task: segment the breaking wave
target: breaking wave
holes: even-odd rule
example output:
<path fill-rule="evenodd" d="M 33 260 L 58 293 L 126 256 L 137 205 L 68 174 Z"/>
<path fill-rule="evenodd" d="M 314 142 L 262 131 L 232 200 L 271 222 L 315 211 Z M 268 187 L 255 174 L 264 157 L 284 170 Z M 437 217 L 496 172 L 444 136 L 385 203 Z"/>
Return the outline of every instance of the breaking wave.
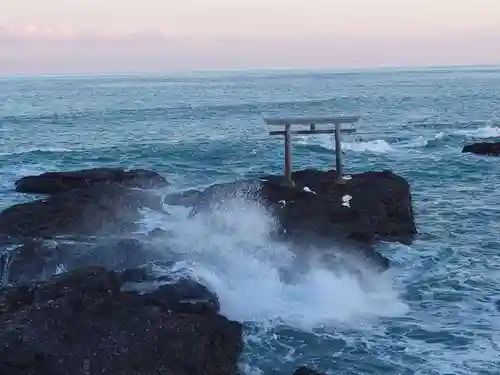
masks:
<path fill-rule="evenodd" d="M 489 138 L 500 137 L 500 127 L 491 126 L 487 126 L 481 128 L 457 130 L 456 133 L 462 135 L 470 137 L 481 138 Z"/>
<path fill-rule="evenodd" d="M 372 140 L 374 141 L 356 142 L 347 142 L 342 144 L 342 148 L 346 150 L 358 152 L 386 153 L 392 151 L 393 147 L 389 143 L 384 140 Z"/>
<path fill-rule="evenodd" d="M 308 265 L 295 262 L 297 250 L 284 243 L 272 241 L 270 234 L 275 225 L 275 220 L 260 204 L 245 198 L 233 198 L 212 212 L 189 217 L 186 209 L 177 207 L 167 207 L 173 214 L 169 217 L 152 213 L 145 214 L 142 226 L 145 231 L 160 228 L 166 231 L 171 250 L 179 257 L 177 264 L 185 268 L 193 276 L 216 292 L 220 300 L 222 313 L 232 319 L 247 323 L 281 325 L 307 330 L 339 324 L 351 324 L 360 319 L 367 320 L 403 314 L 408 307 L 399 299 L 398 290 L 392 283 L 388 275 L 378 274 L 359 262 L 355 265 L 362 274 L 362 280 L 354 274 L 334 271 L 326 265 L 314 260 Z"/>
<path fill-rule="evenodd" d="M 412 148 L 424 147 L 431 146 L 446 136 L 446 132 L 440 132 L 431 137 L 421 136 L 420 136 L 405 143 L 405 146 Z"/>
<path fill-rule="evenodd" d="M 342 150 L 347 151 L 359 152 L 380 153 L 386 153 L 394 150 L 393 148 L 387 141 L 379 139 L 380 140 L 360 141 L 354 141 L 350 142 L 342 140 Z M 331 150 L 335 150 L 335 145 L 333 136 L 327 135 L 319 135 L 321 136 L 309 137 L 301 137 L 297 139 L 297 144 L 305 146 L 318 145 L 324 149 Z"/>
<path fill-rule="evenodd" d="M 9 152 L 0 152 L 0 156 L 19 155 L 30 153 L 40 152 L 41 153 L 63 153 L 77 151 L 79 150 L 73 150 L 64 148 L 52 147 L 44 147 L 40 148 L 36 147 L 32 147 L 30 148 L 26 148 L 16 149 L 15 151 Z"/>

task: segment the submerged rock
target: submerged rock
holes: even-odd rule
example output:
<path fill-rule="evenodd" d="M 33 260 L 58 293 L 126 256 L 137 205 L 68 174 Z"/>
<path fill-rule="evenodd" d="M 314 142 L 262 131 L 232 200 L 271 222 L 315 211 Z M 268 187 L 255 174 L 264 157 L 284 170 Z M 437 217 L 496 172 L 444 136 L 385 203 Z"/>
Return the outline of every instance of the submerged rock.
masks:
<path fill-rule="evenodd" d="M 354 174 L 340 184 L 335 182 L 335 171 L 322 171 L 310 169 L 292 173 L 295 186 L 288 186 L 281 183 L 282 178 L 277 176 L 268 176 L 258 181 L 240 181 L 228 184 L 212 185 L 201 194 L 192 211 L 193 215 L 206 210 L 212 210 L 225 201 L 236 196 L 245 196 L 262 201 L 279 220 L 281 231 L 290 236 L 307 236 L 313 234 L 325 237 L 345 238 L 369 242 L 375 240 L 392 240 L 409 243 L 417 232 L 414 219 L 410 186 L 405 179 L 389 171 Z"/>
<path fill-rule="evenodd" d="M 464 153 L 472 153 L 482 155 L 495 156 L 499 156 L 500 154 L 500 142 L 488 143 L 490 142 L 481 142 L 465 146 L 462 151 Z"/>
<path fill-rule="evenodd" d="M 118 185 L 137 188 L 153 188 L 167 186 L 167 180 L 155 172 L 141 169 L 127 170 L 119 168 L 96 168 L 76 171 L 60 172 L 50 172 L 35 176 L 30 176 L 24 177 L 16 182 L 16 191 L 24 193 L 49 194 L 54 194 L 64 192 L 70 190 L 92 186 L 99 184 L 107 184 Z"/>
<path fill-rule="evenodd" d="M 76 189 L 53 195 L 45 199 L 14 205 L 0 213 L 0 235 L 34 238 L 51 238 L 64 235 L 85 236 L 116 234 L 129 232 L 137 227 L 136 222 L 140 217 L 140 208 L 149 208 L 165 213 L 160 198 L 148 192 L 131 189 L 125 187 L 109 185 L 96 185 L 91 187 Z"/>
<path fill-rule="evenodd" d="M 237 361 L 243 345 L 241 324 L 233 322 L 218 314 L 218 304 L 215 296 L 204 287 L 190 280 L 187 285 L 167 284 L 151 293 L 141 293 L 122 290 L 125 277 L 118 273 L 107 271 L 101 268 L 89 268 L 77 272 L 62 274 L 46 282 L 11 288 L 0 289 L 0 373 L 12 375 L 57 374 L 63 375 L 96 374 L 104 373 L 119 374 L 233 375 L 237 373 Z"/>

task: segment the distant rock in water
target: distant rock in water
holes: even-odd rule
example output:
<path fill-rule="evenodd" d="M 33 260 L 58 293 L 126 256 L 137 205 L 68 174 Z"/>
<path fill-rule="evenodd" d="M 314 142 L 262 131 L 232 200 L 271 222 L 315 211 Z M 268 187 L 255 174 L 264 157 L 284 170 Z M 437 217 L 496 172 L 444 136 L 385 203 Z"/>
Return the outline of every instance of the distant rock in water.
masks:
<path fill-rule="evenodd" d="M 50 172 L 35 176 L 30 176 L 24 177 L 16 182 L 16 191 L 23 193 L 48 194 L 54 194 L 64 192 L 69 190 L 87 187 L 99 184 L 108 184 L 119 185 L 138 188 L 153 188 L 167 186 L 167 180 L 155 172 L 141 169 L 127 170 L 119 168 L 96 168 L 84 170 L 64 172 Z"/>
<path fill-rule="evenodd" d="M 404 178 L 389 171 L 354 174 L 348 177 L 340 184 L 335 182 L 335 171 L 323 171 L 308 169 L 292 173 L 295 187 L 283 185 L 281 176 L 267 176 L 258 181 L 240 181 L 228 184 L 213 185 L 201 193 L 193 208 L 192 215 L 207 210 L 211 210 L 216 205 L 239 194 L 255 196 L 268 206 L 279 220 L 283 232 L 290 236 L 307 236 L 313 234 L 325 237 L 344 238 L 367 242 L 380 239 L 410 243 L 417 232 L 414 219 L 410 186 Z"/>
<path fill-rule="evenodd" d="M 464 146 L 462 153 L 472 153 L 480 155 L 496 156 L 500 156 L 500 142 L 488 143 L 490 142 L 482 142 Z"/>
<path fill-rule="evenodd" d="M 303 366 L 299 368 L 292 374 L 295 375 L 326 375 L 323 373 L 321 373 L 304 366 Z"/>
<path fill-rule="evenodd" d="M 47 374 L 70 375 L 81 375 L 106 373 L 115 374 L 235 375 L 239 357 L 243 347 L 242 326 L 219 315 L 217 298 L 203 286 L 193 281 L 185 280 L 164 285 L 152 292 L 141 293 L 124 290 L 124 283 L 129 276 L 140 272 L 129 272 L 128 276 L 98 268 L 87 268 L 75 272 L 59 275 L 46 282 L 0 289 L 0 374 L 19 375 Z"/>

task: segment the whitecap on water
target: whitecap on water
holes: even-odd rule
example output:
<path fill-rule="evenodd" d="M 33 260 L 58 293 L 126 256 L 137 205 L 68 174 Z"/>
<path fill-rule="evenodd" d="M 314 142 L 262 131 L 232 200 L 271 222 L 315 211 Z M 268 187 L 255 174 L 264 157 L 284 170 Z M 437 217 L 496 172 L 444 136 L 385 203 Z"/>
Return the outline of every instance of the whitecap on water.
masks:
<path fill-rule="evenodd" d="M 434 141 L 438 141 L 446 136 L 446 132 L 439 132 L 433 136 L 427 137 L 421 136 L 415 137 L 417 138 L 412 139 L 405 143 L 405 146 L 408 147 L 412 148 L 425 147 L 427 146 Z"/>
<path fill-rule="evenodd" d="M 489 138 L 500 137 L 500 127 L 489 126 L 485 126 L 485 127 L 473 129 L 467 129 L 457 130 L 456 133 L 462 135 L 470 137 L 481 138 Z"/>
<path fill-rule="evenodd" d="M 387 141 L 380 139 L 376 140 L 362 141 L 356 141 L 350 142 L 343 140 L 342 143 L 342 150 L 347 151 L 359 152 L 380 153 L 386 153 L 394 150 L 393 148 Z M 333 136 L 327 135 L 318 135 L 320 136 L 308 137 L 301 137 L 297 139 L 297 144 L 308 145 L 312 145 L 316 144 L 323 148 L 330 150 L 335 150 L 335 144 Z"/>
<path fill-rule="evenodd" d="M 286 243 L 272 241 L 271 234 L 276 224 L 275 220 L 258 202 L 240 197 L 226 201 L 213 212 L 200 214 L 189 218 L 187 209 L 178 207 L 167 207 L 172 214 L 169 218 L 162 215 L 146 215 L 142 223 L 144 231 L 160 227 L 169 233 L 164 241 L 172 251 L 182 258 L 183 267 L 190 267 L 190 273 L 217 293 L 219 297 L 223 314 L 234 320 L 261 325 L 285 325 L 306 331 L 327 325 L 359 323 L 359 319 L 368 319 L 405 314 L 407 307 L 399 298 L 398 292 L 387 274 L 381 275 L 362 268 L 364 283 L 356 275 L 345 272 L 340 274 L 318 262 L 308 265 L 307 269 L 291 282 L 284 280 L 282 270 L 287 269 L 293 271 L 294 253 Z"/>
<path fill-rule="evenodd" d="M 393 147 L 385 140 L 373 140 L 371 141 L 366 141 L 348 142 L 342 143 L 342 149 L 351 151 L 360 152 L 384 153 L 393 151 Z"/>
<path fill-rule="evenodd" d="M 64 153 L 69 152 L 80 151 L 78 150 L 70 149 L 58 147 L 29 147 L 27 148 L 21 148 L 8 152 L 2 152 L 1 151 L 0 156 L 21 155 L 25 154 L 38 152 L 47 153 Z"/>

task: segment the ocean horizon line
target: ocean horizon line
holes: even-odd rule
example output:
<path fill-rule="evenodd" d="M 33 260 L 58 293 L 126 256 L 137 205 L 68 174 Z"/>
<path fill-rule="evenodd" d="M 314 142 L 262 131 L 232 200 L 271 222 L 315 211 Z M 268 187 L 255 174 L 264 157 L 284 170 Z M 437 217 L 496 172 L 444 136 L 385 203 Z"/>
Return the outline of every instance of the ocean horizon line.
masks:
<path fill-rule="evenodd" d="M 310 68 L 306 67 L 302 68 L 275 67 L 263 68 L 227 68 L 183 69 L 147 70 L 129 70 L 106 71 L 56 72 L 0 72 L 0 78 L 64 78 L 69 77 L 73 78 L 84 77 L 127 77 L 162 76 L 171 77 L 201 75 L 226 75 L 239 74 L 248 75 L 255 74 L 298 73 L 327 74 L 345 74 L 368 73 L 417 72 L 428 72 L 437 71 L 441 73 L 448 71 L 487 70 L 495 71 L 500 69 L 500 63 L 496 64 L 443 64 L 415 65 L 360 67 L 330 68 Z"/>

